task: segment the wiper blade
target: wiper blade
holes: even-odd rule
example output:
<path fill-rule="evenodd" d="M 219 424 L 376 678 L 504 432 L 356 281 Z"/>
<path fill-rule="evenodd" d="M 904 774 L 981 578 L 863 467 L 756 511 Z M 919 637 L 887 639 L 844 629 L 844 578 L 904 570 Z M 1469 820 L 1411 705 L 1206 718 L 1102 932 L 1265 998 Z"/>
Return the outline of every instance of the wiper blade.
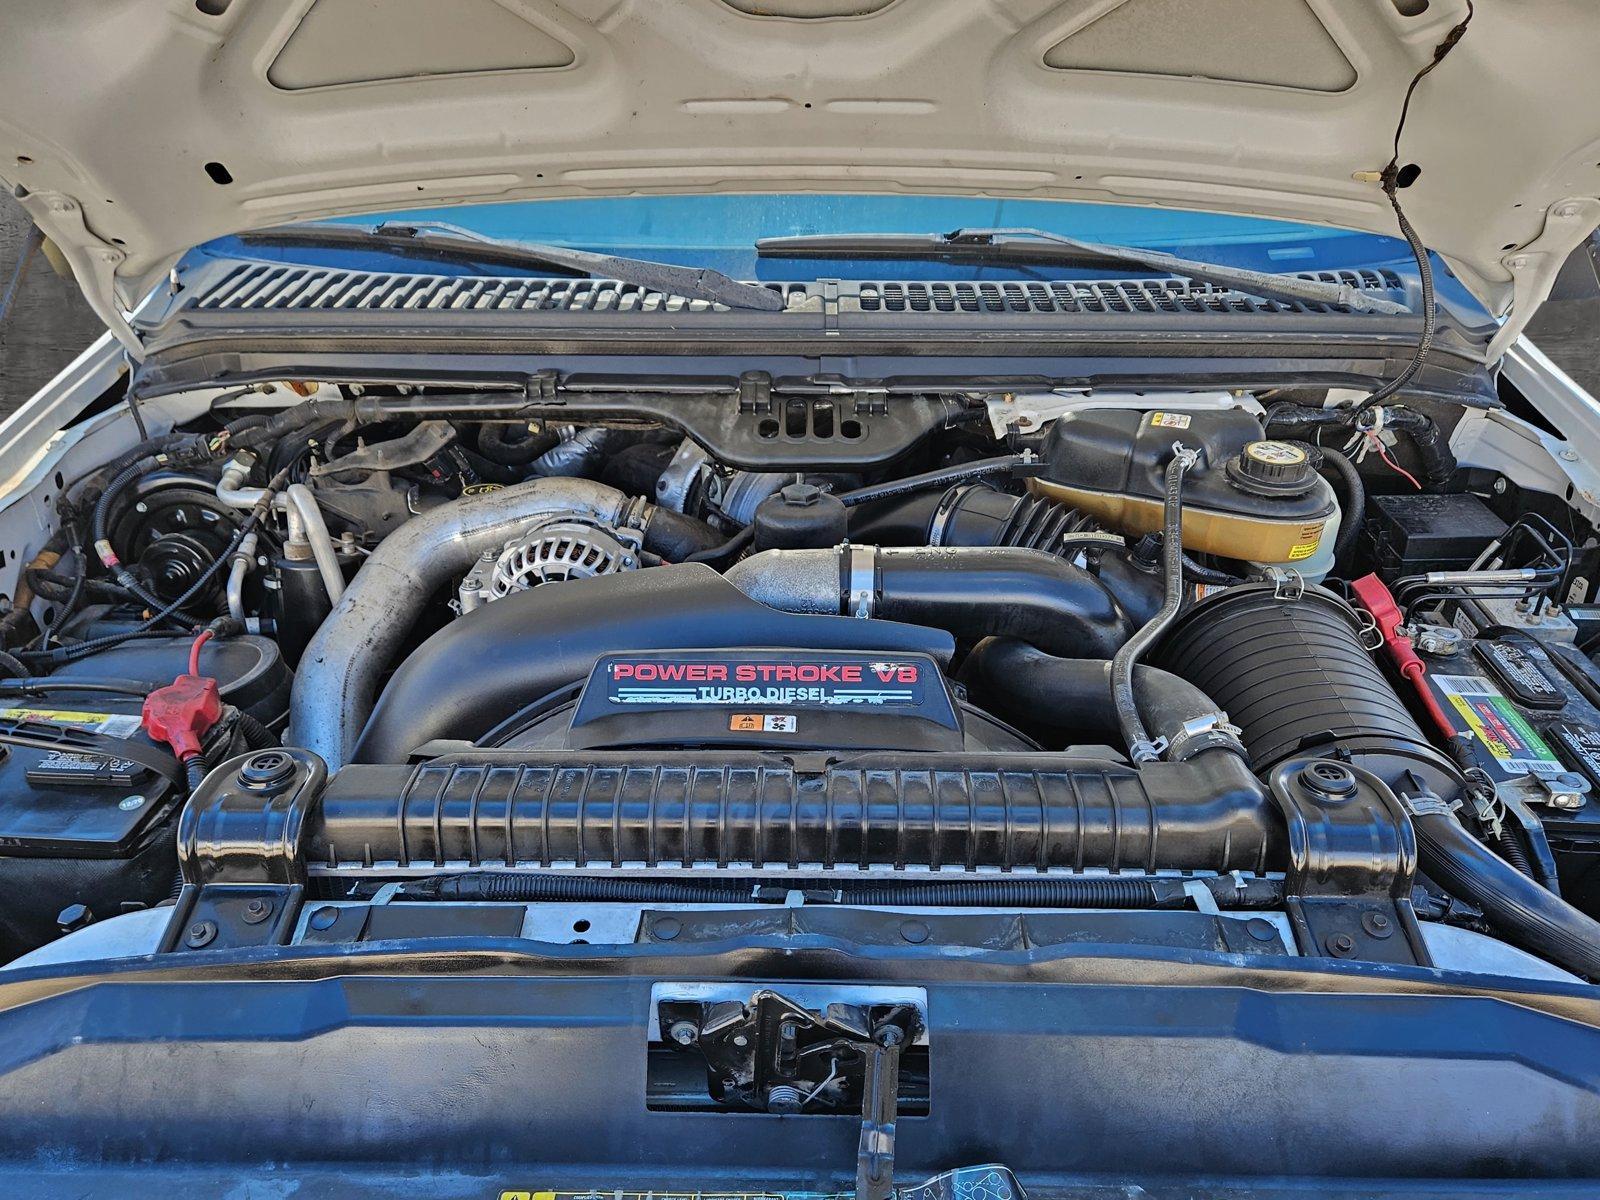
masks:
<path fill-rule="evenodd" d="M 1131 264 L 1269 299 L 1341 305 L 1363 313 L 1404 314 L 1411 311 L 1407 306 L 1349 285 L 1191 260 L 1159 251 L 1084 241 L 1032 228 L 961 229 L 945 234 L 839 234 L 765 238 L 755 244 L 761 258 L 808 258 L 917 259 L 985 265 L 1056 265 L 1098 269 Z"/>
<path fill-rule="evenodd" d="M 593 278 L 606 278 L 690 299 L 702 300 L 742 309 L 779 312 L 786 306 L 782 295 L 775 290 L 735 280 L 715 270 L 591 252 L 543 244 L 488 239 L 470 231 L 447 225 L 419 225 L 389 222 L 372 227 L 311 224 L 293 225 L 239 235 L 249 245 L 308 247 L 388 251 L 408 257 L 458 263 L 469 262 L 511 267 L 559 270 Z"/>

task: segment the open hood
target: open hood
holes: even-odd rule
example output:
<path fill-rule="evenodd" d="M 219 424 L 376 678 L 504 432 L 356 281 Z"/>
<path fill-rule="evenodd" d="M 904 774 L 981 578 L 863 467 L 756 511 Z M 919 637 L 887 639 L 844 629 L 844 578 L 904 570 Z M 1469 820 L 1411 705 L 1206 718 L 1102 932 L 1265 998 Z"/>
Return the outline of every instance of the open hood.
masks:
<path fill-rule="evenodd" d="M 454 0 L 9 0 L 0 48 L 0 172 L 71 264 L 91 304 L 128 341 L 124 316 L 187 248 L 226 233 L 319 217 L 460 202 L 643 193 L 792 191 L 925 192 L 1090 200 L 1214 210 L 1395 233 L 1395 216 L 1374 175 L 1388 162 L 1407 87 L 1469 10 L 1463 0 Z M 1512 314 L 1496 350 L 1539 306 L 1564 258 L 1600 221 L 1600 9 L 1589 0 L 1480 0 L 1462 39 L 1415 90 L 1397 159 L 1421 170 L 1399 196 L 1422 238 L 1493 312 Z"/>

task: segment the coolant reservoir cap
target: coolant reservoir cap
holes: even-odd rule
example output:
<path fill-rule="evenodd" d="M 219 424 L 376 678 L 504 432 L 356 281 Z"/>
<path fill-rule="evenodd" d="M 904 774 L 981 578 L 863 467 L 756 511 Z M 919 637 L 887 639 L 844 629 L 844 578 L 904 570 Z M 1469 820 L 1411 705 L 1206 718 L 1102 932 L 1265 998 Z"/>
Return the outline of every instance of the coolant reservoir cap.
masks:
<path fill-rule="evenodd" d="M 1289 496 L 1305 494 L 1313 485 L 1320 458 L 1311 447 L 1301 443 L 1273 440 L 1263 440 L 1247 443 L 1238 456 L 1227 463 L 1226 473 L 1231 483 L 1242 491 L 1261 496 Z"/>

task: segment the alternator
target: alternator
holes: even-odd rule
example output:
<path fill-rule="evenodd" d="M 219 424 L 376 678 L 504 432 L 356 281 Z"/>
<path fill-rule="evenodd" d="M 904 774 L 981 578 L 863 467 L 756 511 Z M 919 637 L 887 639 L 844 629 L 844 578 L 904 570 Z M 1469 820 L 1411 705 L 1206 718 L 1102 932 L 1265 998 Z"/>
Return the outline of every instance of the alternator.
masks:
<path fill-rule="evenodd" d="M 488 602 L 542 584 L 598 576 L 634 569 L 639 565 L 639 531 L 620 529 L 569 517 L 558 517 L 539 523 L 517 537 L 508 540 L 500 550 L 486 553 L 463 580 L 458 593 L 458 611 L 464 614 Z"/>

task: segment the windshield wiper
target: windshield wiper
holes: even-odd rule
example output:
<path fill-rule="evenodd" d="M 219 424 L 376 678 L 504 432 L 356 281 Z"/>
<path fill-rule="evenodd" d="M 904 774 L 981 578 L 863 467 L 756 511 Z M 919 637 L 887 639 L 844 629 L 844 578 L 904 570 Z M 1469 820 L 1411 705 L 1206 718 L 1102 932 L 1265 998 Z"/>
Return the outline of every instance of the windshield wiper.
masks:
<path fill-rule="evenodd" d="M 778 291 L 738 281 L 714 270 L 590 252 L 551 245 L 491 239 L 451 225 L 388 222 L 369 228 L 360 226 L 308 224 L 286 226 L 239 235 L 247 245 L 303 247 L 386 251 L 411 258 L 458 263 L 478 263 L 517 268 L 554 269 L 587 277 L 610 279 L 690 299 L 703 300 L 735 308 L 780 312 L 786 304 Z"/>
<path fill-rule="evenodd" d="M 1032 228 L 962 228 L 946 234 L 835 234 L 765 238 L 755 243 L 759 256 L 773 258 L 913 259 L 982 265 L 1049 265 L 1096 269 L 1134 265 L 1270 299 L 1341 305 L 1362 312 L 1402 315 L 1411 311 L 1407 306 L 1349 285 L 1190 260 L 1159 251 L 1084 241 Z"/>

